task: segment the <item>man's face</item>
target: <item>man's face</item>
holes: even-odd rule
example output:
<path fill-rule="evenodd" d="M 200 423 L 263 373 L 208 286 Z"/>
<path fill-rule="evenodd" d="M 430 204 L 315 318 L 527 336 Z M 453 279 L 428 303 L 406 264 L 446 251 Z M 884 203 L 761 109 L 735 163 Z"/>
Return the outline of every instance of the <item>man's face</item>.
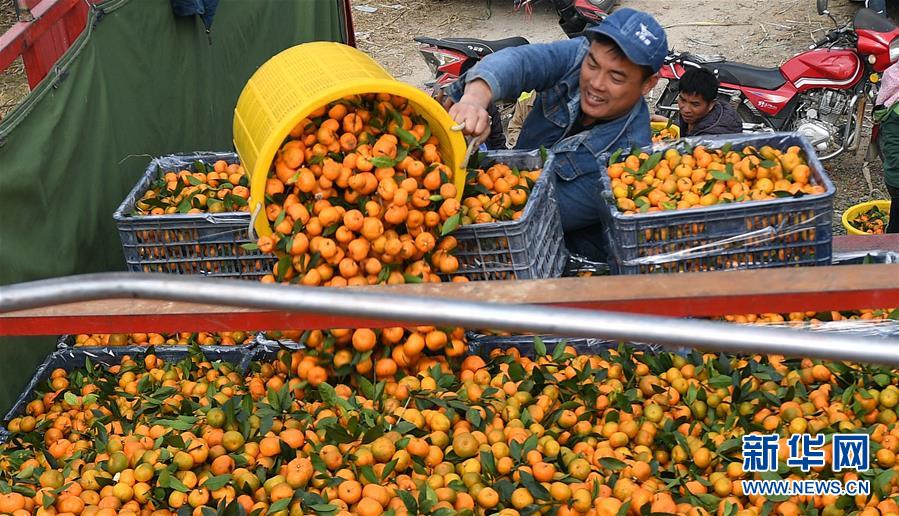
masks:
<path fill-rule="evenodd" d="M 678 98 L 678 106 L 681 118 L 686 124 L 695 124 L 709 113 L 714 106 L 714 101 L 707 101 L 700 95 L 696 93 L 692 93 L 680 92 Z"/>
<path fill-rule="evenodd" d="M 650 91 L 657 81 L 658 76 L 654 75 L 645 80 L 643 69 L 625 57 L 620 57 L 609 44 L 593 42 L 582 64 L 580 74 L 580 105 L 582 113 L 592 121 L 612 120 L 626 114 L 642 97 Z"/>

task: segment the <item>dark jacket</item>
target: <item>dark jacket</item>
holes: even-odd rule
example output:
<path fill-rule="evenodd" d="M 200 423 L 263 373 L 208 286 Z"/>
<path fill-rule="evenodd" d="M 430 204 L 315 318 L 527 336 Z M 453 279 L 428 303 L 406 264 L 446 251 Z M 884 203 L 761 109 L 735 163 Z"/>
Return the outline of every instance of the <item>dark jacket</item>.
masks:
<path fill-rule="evenodd" d="M 681 137 L 704 135 L 736 134 L 742 132 L 742 120 L 734 108 L 728 103 L 717 99 L 714 106 L 710 112 L 696 123 L 691 132 L 686 124 L 677 116 L 677 125 L 681 128 Z"/>
<path fill-rule="evenodd" d="M 894 188 L 899 188 L 899 102 L 888 110 L 881 112 L 876 115 L 880 122 L 880 129 L 877 142 L 882 154 L 884 178 L 886 184 Z"/>

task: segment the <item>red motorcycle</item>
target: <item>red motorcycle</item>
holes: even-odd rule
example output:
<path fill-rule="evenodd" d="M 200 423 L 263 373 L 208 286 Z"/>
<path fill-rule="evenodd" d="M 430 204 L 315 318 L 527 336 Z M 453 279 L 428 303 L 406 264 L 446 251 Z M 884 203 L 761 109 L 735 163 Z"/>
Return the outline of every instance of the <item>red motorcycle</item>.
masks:
<path fill-rule="evenodd" d="M 807 50 L 791 58 L 778 68 L 765 68 L 727 61 L 723 58 L 709 58 L 688 53 L 671 53 L 659 74 L 669 81 L 656 106 L 656 113 L 668 116 L 677 111 L 678 80 L 689 66 L 706 68 L 716 74 L 720 82 L 719 101 L 732 101 L 744 123 L 744 131 L 795 131 L 807 137 L 817 149 L 822 160 L 831 158 L 847 150 L 855 150 L 859 145 L 866 104 L 875 98 L 879 73 L 899 59 L 899 28 L 888 19 L 868 9 L 860 9 L 851 22 L 830 32 Z M 818 0 L 818 14 L 829 15 L 826 0 Z"/>
<path fill-rule="evenodd" d="M 484 40 L 472 38 L 449 38 L 441 39 L 426 37 L 415 37 L 422 55 L 435 77 L 434 81 L 428 82 L 428 87 L 437 89 L 452 83 L 462 74 L 488 55 L 508 47 L 525 45 L 530 42 L 524 37 L 513 37 L 497 40 Z M 559 25 L 570 39 L 579 36 L 588 24 L 600 24 L 618 0 L 553 0 L 553 5 L 559 17 Z M 529 5 L 534 0 L 524 0 L 523 5 Z"/>

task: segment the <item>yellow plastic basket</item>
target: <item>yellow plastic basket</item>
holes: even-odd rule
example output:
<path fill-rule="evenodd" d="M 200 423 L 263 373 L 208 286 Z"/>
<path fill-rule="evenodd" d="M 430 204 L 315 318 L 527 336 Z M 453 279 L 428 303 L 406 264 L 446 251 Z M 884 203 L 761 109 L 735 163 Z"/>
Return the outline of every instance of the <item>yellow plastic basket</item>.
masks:
<path fill-rule="evenodd" d="M 891 201 L 889 200 L 875 200 L 854 205 L 843 212 L 841 219 L 842 223 L 848 234 L 853 235 L 867 235 L 870 234 L 859 230 L 850 224 L 850 221 L 873 208 L 876 207 L 889 214 Z"/>
<path fill-rule="evenodd" d="M 680 130 L 678 125 L 672 124 L 669 126 L 667 122 L 651 122 L 650 124 L 652 132 L 659 132 L 667 127 L 672 134 L 675 139 L 680 137 Z"/>
<path fill-rule="evenodd" d="M 454 123 L 442 106 L 421 90 L 396 80 L 370 57 L 355 48 L 332 42 L 313 42 L 296 46 L 277 54 L 261 66 L 248 81 L 237 101 L 233 123 L 234 144 L 243 165 L 251 176 L 250 211 L 255 214 L 263 213 L 265 181 L 276 153 L 292 128 L 317 108 L 349 95 L 372 93 L 388 93 L 406 98 L 427 121 L 444 151 L 444 161 L 455 173 L 454 181 L 461 196 L 464 187 L 466 171 L 460 170 L 466 149 L 466 141 L 461 133 L 450 129 Z M 272 231 L 264 214 L 255 217 L 254 228 L 258 235 L 268 235 Z"/>

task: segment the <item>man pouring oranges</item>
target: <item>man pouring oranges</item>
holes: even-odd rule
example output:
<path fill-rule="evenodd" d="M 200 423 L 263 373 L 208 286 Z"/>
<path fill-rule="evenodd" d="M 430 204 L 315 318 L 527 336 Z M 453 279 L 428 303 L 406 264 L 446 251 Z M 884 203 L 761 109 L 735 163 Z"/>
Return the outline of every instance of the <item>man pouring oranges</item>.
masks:
<path fill-rule="evenodd" d="M 651 144 L 649 109 L 643 97 L 657 82 L 657 73 L 668 51 L 666 33 L 650 14 L 624 8 L 614 12 L 601 25 L 586 29 L 584 37 L 546 44 L 534 44 L 505 49 L 490 55 L 460 78 L 447 92 L 454 103 L 448 111 L 454 120 L 463 125 L 465 134 L 484 139 L 491 128 L 487 108 L 496 99 L 515 99 L 521 91 L 537 91 L 539 95 L 521 130 L 515 149 L 549 148 L 555 155 L 554 177 L 562 223 L 569 250 L 596 259 L 604 258 L 600 212 L 601 178 L 610 154 L 618 149 Z"/>

